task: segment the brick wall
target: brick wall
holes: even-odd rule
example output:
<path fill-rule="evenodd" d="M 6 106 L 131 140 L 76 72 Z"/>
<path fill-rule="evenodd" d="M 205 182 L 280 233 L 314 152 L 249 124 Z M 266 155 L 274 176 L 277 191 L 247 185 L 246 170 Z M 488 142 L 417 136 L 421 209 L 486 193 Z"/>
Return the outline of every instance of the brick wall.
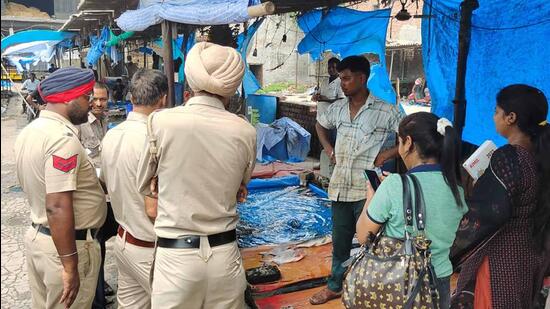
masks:
<path fill-rule="evenodd" d="M 317 134 L 315 130 L 316 116 L 316 106 L 311 106 L 279 101 L 277 107 L 277 113 L 276 115 L 277 119 L 284 117 L 287 117 L 295 121 L 305 129 L 311 134 L 310 151 L 308 156 L 318 158 L 320 154 L 321 148 Z"/>

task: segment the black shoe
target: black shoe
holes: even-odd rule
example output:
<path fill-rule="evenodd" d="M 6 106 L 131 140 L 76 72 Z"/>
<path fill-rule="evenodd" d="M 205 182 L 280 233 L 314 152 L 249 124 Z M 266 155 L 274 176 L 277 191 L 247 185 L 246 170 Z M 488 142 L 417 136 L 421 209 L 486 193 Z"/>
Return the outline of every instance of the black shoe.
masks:
<path fill-rule="evenodd" d="M 115 292 L 113 288 L 106 282 L 105 281 L 104 286 L 105 296 L 111 296 L 115 294 Z"/>

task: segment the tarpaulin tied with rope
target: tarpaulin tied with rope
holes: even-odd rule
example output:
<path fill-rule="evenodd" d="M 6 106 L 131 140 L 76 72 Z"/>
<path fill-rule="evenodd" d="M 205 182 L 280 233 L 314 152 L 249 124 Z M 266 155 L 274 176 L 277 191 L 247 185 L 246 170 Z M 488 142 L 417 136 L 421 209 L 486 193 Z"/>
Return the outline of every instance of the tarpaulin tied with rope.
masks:
<path fill-rule="evenodd" d="M 307 13 L 298 18 L 298 25 L 306 35 L 298 45 L 298 50 L 300 54 L 308 53 L 313 60 L 321 60 L 323 52 L 330 51 L 342 58 L 370 53 L 378 55 L 379 63 L 371 63 L 371 73 L 368 83 L 368 87 L 374 95 L 388 102 L 396 103 L 396 94 L 391 84 L 386 70 L 385 51 L 386 34 L 391 10 L 387 9 L 366 12 L 340 7 L 331 8 L 323 17 L 322 10 L 314 10 Z"/>

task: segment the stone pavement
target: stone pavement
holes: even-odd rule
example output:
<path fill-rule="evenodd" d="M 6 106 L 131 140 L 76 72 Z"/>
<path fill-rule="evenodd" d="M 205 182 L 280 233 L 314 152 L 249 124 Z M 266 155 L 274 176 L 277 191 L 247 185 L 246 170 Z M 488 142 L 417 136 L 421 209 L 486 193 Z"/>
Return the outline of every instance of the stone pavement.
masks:
<path fill-rule="evenodd" d="M 16 137 L 22 128 L 27 124 L 25 115 L 21 115 L 21 106 L 19 99 L 13 97 L 7 105 L 2 99 L 2 105 L 7 110 L 2 114 L 1 123 L 1 308 L 31 308 L 31 296 L 28 283 L 24 244 L 24 235 L 30 225 L 29 207 L 25 193 L 21 191 L 15 172 L 15 158 L 13 149 Z M 107 253 L 105 265 L 105 279 L 116 291 L 116 270 L 113 252 L 114 237 L 107 244 Z M 113 303 L 106 308 L 111 309 L 117 308 L 115 296 L 108 298 Z"/>

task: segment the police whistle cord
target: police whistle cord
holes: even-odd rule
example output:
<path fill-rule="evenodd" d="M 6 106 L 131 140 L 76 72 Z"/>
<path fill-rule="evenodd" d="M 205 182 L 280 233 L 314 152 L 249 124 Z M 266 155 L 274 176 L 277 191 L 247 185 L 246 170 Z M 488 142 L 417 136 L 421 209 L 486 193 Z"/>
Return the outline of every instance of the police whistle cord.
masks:
<path fill-rule="evenodd" d="M 27 107 L 27 111 L 31 110 L 30 111 L 33 115 L 33 117 L 36 117 L 36 114 L 33 107 L 30 105 L 28 103 L 21 93 L 22 92 L 18 89 L 17 88 L 17 92 L 19 95 L 23 100 Z M 8 72 L 4 66 L 2 62 L 1 64 L 2 70 L 3 70 L 7 77 L 13 85 L 15 85 Z"/>

